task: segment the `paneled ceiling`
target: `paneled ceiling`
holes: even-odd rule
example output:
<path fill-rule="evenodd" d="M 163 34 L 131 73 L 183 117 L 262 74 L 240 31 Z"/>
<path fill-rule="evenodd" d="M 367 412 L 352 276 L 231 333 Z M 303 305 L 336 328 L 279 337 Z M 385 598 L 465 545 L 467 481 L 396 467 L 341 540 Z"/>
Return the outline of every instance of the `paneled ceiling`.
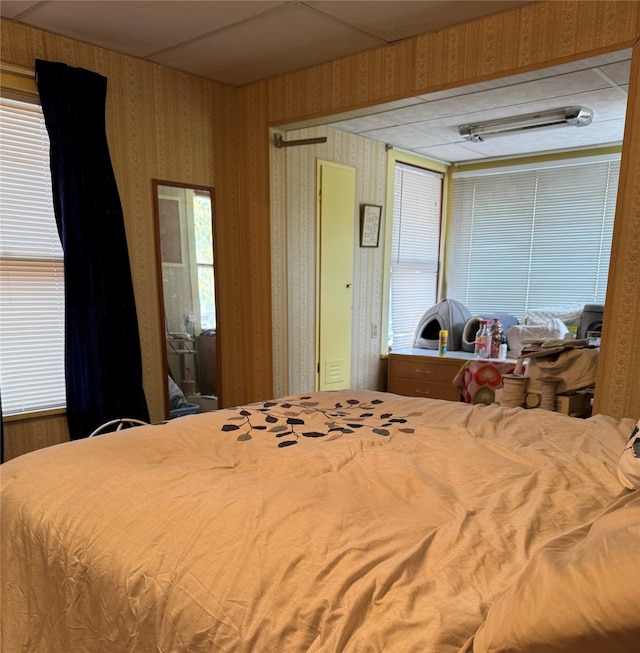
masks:
<path fill-rule="evenodd" d="M 623 138 L 630 67 L 631 49 L 566 64 L 412 98 L 368 109 L 365 115 L 344 115 L 342 120 L 331 119 L 331 126 L 444 162 L 465 162 L 581 149 L 620 144 Z M 534 129 L 487 138 L 484 142 L 469 142 L 459 135 L 458 127 L 465 124 L 508 118 L 571 106 L 581 106 L 591 109 L 594 115 L 592 123 L 584 127 L 565 126 Z"/>
<path fill-rule="evenodd" d="M 49 0 L 1 0 L 1 17 L 231 85 L 240 86 L 394 43 L 419 34 L 436 31 L 452 25 L 532 4 L 531 0 L 312 0 L 303 2 L 270 0 Z M 622 142 L 630 52 L 622 52 L 557 67 L 403 100 L 346 116 L 316 121 L 440 160 L 452 162 L 594 146 Z M 467 143 L 457 134 L 459 124 L 571 105 L 584 105 L 594 110 L 595 120 L 585 128 L 562 128 L 501 137 L 479 143 Z"/>
<path fill-rule="evenodd" d="M 436 31 L 445 27 L 530 4 L 532 0 L 314 0 L 305 1 L 259 0 L 1 0 L 0 15 L 8 19 L 88 43 L 152 61 L 227 84 L 239 86 L 377 48 L 424 33 Z"/>

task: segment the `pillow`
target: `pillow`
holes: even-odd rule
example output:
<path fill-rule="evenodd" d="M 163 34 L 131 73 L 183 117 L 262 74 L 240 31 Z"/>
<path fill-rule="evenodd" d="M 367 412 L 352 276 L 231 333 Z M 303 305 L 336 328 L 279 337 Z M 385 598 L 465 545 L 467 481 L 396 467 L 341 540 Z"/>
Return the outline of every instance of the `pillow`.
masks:
<path fill-rule="evenodd" d="M 619 460 L 618 467 L 618 477 L 620 481 L 626 488 L 635 490 L 640 489 L 640 419 L 635 427 Z"/>
<path fill-rule="evenodd" d="M 637 650 L 640 637 L 640 558 L 637 551 L 640 540 L 640 492 L 623 492 L 592 523 L 549 541 L 534 554 L 514 584 L 490 605 L 485 622 L 461 650 L 476 653 L 606 653 L 629 653 Z"/>

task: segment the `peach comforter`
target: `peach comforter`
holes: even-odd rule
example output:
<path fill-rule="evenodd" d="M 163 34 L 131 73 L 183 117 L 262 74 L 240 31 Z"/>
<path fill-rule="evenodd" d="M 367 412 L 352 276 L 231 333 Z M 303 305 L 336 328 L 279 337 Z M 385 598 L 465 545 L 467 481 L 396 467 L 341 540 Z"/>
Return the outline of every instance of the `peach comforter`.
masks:
<path fill-rule="evenodd" d="M 35 651 L 42 653 L 122 652 L 347 653 L 454 653 L 468 647 L 496 597 L 512 585 L 531 557 L 546 541 L 593 522 L 624 491 L 615 474 L 618 459 L 633 422 L 598 416 L 584 421 L 541 410 L 502 409 L 360 391 L 313 393 L 177 419 L 161 425 L 145 426 L 40 450 L 2 465 L 2 652 Z"/>

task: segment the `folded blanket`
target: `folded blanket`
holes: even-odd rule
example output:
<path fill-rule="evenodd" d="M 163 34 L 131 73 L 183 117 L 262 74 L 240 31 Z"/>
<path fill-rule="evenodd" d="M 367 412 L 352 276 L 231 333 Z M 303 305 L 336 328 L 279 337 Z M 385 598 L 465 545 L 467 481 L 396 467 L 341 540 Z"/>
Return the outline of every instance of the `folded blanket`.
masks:
<path fill-rule="evenodd" d="M 528 363 L 526 374 L 529 378 L 527 389 L 528 393 L 542 394 L 542 384 L 541 379 L 545 377 L 555 377 L 560 379 L 556 389 L 556 393 L 566 393 L 595 385 L 599 349 L 573 349 L 545 357 L 530 358 Z"/>

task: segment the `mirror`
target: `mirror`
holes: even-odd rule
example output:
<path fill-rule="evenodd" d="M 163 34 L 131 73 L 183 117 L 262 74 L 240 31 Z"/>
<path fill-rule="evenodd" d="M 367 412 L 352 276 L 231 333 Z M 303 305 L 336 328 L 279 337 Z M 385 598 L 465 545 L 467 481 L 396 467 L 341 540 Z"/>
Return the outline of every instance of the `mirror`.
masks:
<path fill-rule="evenodd" d="M 190 186 L 172 182 L 153 180 L 158 269 L 161 276 L 160 311 L 164 318 L 165 358 L 167 385 L 166 417 L 173 418 L 192 413 L 218 409 L 218 353 L 216 325 L 213 222 L 214 218 L 214 192 L 212 188 Z"/>

